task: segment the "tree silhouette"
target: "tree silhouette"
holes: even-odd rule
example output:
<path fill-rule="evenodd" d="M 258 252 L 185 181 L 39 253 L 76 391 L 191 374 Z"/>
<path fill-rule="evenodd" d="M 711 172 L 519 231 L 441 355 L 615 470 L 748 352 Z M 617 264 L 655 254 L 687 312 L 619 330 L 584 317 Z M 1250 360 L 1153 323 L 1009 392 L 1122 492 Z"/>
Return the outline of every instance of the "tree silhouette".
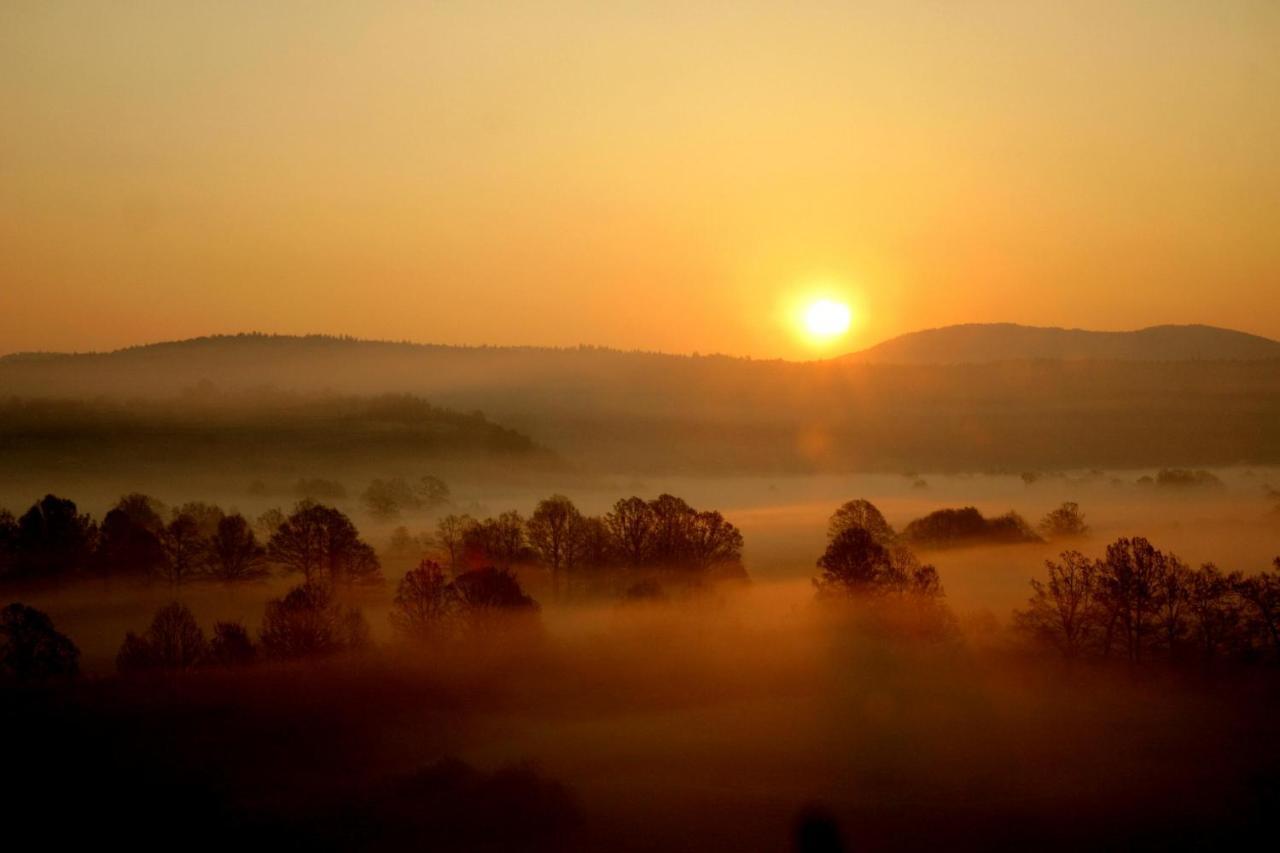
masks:
<path fill-rule="evenodd" d="M 52 578 L 66 575 L 86 566 L 95 543 L 97 529 L 88 515 L 79 514 L 75 502 L 47 494 L 18 519 L 15 545 L 14 574 L 22 577 L 39 578 Z"/>
<path fill-rule="evenodd" d="M 78 672 L 79 650 L 71 640 L 56 630 L 48 616 L 41 611 L 20 603 L 12 603 L 0 611 L 0 677 L 21 682 L 30 682 L 53 678 L 75 676 Z"/>
<path fill-rule="evenodd" d="M 1073 502 L 1064 502 L 1061 506 L 1045 515 L 1038 525 L 1039 532 L 1047 539 L 1066 539 L 1084 537 L 1088 532 L 1088 527 L 1077 503 Z"/>
<path fill-rule="evenodd" d="M 154 668 L 170 670 L 189 669 L 204 661 L 208 648 L 204 635 L 187 605 L 175 601 L 158 609 L 148 630 L 141 637 L 129 632 L 117 656 L 117 668 L 123 672 L 137 671 Z"/>
<path fill-rule="evenodd" d="M 472 617 L 479 615 L 515 611 L 537 612 L 538 603 L 525 593 L 515 576 L 506 568 L 486 567 L 467 571 L 454 580 L 453 584 L 460 607 L 467 616 Z"/>
<path fill-rule="evenodd" d="M 266 551 L 259 543 L 248 521 L 238 513 L 224 517 L 218 522 L 216 530 L 208 546 L 210 576 L 225 582 L 247 581 L 263 577 L 267 574 L 265 563 Z"/>
<path fill-rule="evenodd" d="M 897 535 L 879 510 L 870 502 L 864 499 L 853 499 L 840 506 L 830 518 L 828 524 L 828 541 L 834 540 L 841 532 L 851 527 L 860 527 L 868 531 L 877 542 L 887 547 L 895 541 Z"/>
<path fill-rule="evenodd" d="M 161 540 L 163 524 L 154 529 L 138 521 L 135 515 L 118 506 L 107 513 L 100 528 L 94 560 L 95 569 L 104 574 L 139 574 L 146 577 L 160 576 L 164 573 L 166 557 L 164 546 Z"/>
<path fill-rule="evenodd" d="M 1249 608 L 1249 619 L 1253 633 L 1258 635 L 1271 646 L 1274 655 L 1280 656 L 1280 575 L 1265 572 L 1259 575 L 1247 578 L 1237 584 L 1237 592 Z M 1280 556 L 1275 561 L 1275 569 L 1280 573 Z"/>
<path fill-rule="evenodd" d="M 1045 560 L 1048 573 L 1048 581 L 1032 580 L 1033 595 L 1026 610 L 1015 613 L 1015 620 L 1019 627 L 1042 641 L 1055 647 L 1067 658 L 1075 658 L 1082 654 L 1096 638 L 1099 570 L 1095 562 L 1077 551 L 1068 551 L 1061 554 L 1059 561 Z"/>
<path fill-rule="evenodd" d="M 272 658 L 293 659 L 362 649 L 369 644 L 368 625 L 358 610 L 341 606 L 334 598 L 331 588 L 325 584 L 307 583 L 294 588 L 283 597 L 269 601 L 266 607 L 260 637 L 262 651 Z"/>
<path fill-rule="evenodd" d="M 581 514 L 569 498 L 562 495 L 554 495 L 539 502 L 527 524 L 528 540 L 545 565 L 551 570 L 554 596 L 559 597 L 562 573 L 574 563 L 576 555 L 580 549 L 580 537 L 582 533 Z"/>
<path fill-rule="evenodd" d="M 643 565 L 650 552 L 654 531 L 653 513 L 649 504 L 639 497 L 629 497 L 616 502 L 612 511 L 605 516 L 605 522 L 609 529 L 619 556 L 628 566 L 635 567 Z"/>
<path fill-rule="evenodd" d="M 391 616 L 392 626 L 403 636 L 417 640 L 437 638 L 449 631 L 458 615 L 460 603 L 456 589 L 450 582 L 441 566 L 431 560 L 423 560 L 417 567 L 408 571 L 398 584 Z"/>
<path fill-rule="evenodd" d="M 164 572 L 171 585 L 179 586 L 191 580 L 204 569 L 207 557 L 207 544 L 201 536 L 199 522 L 192 516 L 179 512 L 165 528 L 162 540 L 165 554 Z"/>
<path fill-rule="evenodd" d="M 279 527 L 269 541 L 268 554 L 271 560 L 282 565 L 288 570 L 302 573 L 307 584 L 322 580 L 333 583 L 375 582 L 381 579 L 379 562 L 373 549 L 361 540 L 355 527 L 346 515 L 334 508 L 303 501 Z"/>
<path fill-rule="evenodd" d="M 257 655 L 257 650 L 246 628 L 239 622 L 216 622 L 214 628 L 213 635 L 209 644 L 208 661 L 213 664 L 224 666 L 242 666 L 253 662 Z"/>
<path fill-rule="evenodd" d="M 476 522 L 468 515 L 457 515 L 451 514 L 442 518 L 437 522 L 436 533 L 436 539 L 447 556 L 449 570 L 453 573 L 457 572 L 462 562 L 466 533 Z"/>

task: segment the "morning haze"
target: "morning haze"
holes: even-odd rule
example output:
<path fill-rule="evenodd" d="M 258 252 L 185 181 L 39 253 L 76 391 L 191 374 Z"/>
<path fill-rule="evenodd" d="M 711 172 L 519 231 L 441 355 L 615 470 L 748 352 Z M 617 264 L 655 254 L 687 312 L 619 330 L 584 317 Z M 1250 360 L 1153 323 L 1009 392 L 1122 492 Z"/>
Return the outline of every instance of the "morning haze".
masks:
<path fill-rule="evenodd" d="M 103 842 L 132 850 L 595 851 L 1235 850 L 1273 834 L 1280 789 L 1280 245 L 1279 13 L 1272 3 L 610 3 L 281 3 L 7 3 L 0 14 L 0 725 L 7 778 L 0 830 L 56 850 Z"/>

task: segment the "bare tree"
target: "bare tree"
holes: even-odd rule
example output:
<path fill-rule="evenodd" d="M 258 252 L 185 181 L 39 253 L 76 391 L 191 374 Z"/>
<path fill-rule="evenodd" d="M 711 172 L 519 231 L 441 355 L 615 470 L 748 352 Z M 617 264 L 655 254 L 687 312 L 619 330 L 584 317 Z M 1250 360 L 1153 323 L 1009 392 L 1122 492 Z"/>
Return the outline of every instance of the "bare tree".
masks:
<path fill-rule="evenodd" d="M 1031 580 L 1033 595 L 1026 610 L 1015 613 L 1016 624 L 1040 640 L 1056 647 L 1066 658 L 1077 658 L 1093 643 L 1097 622 L 1098 568 L 1095 562 L 1077 551 L 1066 551 L 1061 554 L 1058 562 L 1047 559 L 1048 581 Z"/>
<path fill-rule="evenodd" d="M 441 566 L 431 560 L 423 560 L 417 567 L 407 572 L 397 587 L 391 618 L 392 625 L 401 635 L 415 640 L 436 639 L 449 633 L 457 617 L 460 604 L 456 591 Z"/>
<path fill-rule="evenodd" d="M 456 574 L 460 566 L 463 554 L 466 533 L 476 522 L 467 514 L 458 515 L 451 514 L 442 518 L 437 522 L 436 533 L 436 540 L 447 556 L 448 567 L 451 572 Z"/>

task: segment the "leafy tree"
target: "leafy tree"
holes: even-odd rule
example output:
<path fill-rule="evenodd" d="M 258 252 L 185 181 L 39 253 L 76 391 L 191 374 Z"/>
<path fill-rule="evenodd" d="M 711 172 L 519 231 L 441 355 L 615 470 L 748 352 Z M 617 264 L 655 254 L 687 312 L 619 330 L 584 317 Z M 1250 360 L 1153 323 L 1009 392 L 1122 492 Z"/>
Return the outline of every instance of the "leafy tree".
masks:
<path fill-rule="evenodd" d="M 490 564 L 509 569 L 525 555 L 525 523 L 518 512 L 507 511 L 494 518 L 489 518 L 471 525 L 464 534 L 464 549 L 469 564 L 473 566 Z"/>
<path fill-rule="evenodd" d="M 254 523 L 255 533 L 261 541 L 269 541 L 286 521 L 287 517 L 280 508 L 274 507 L 263 512 Z"/>
<path fill-rule="evenodd" d="M 865 499 L 855 499 L 847 502 L 839 507 L 829 520 L 828 527 L 828 541 L 832 541 L 844 530 L 851 527 L 860 527 L 867 530 L 878 543 L 887 547 L 896 540 L 897 535 L 877 507 Z"/>
<path fill-rule="evenodd" d="M 1108 655 L 1118 637 L 1129 661 L 1135 664 L 1140 662 L 1156 625 L 1160 606 L 1161 576 L 1167 566 L 1167 557 L 1145 538 L 1120 538 L 1108 547 L 1105 558 L 1100 565 L 1099 582 L 1099 601 L 1106 613 L 1103 637 L 1103 653 Z"/>
<path fill-rule="evenodd" d="M 95 569 L 104 574 L 133 574 L 151 577 L 163 575 L 165 568 L 166 554 L 162 539 L 163 525 L 153 529 L 145 518 L 140 522 L 136 514 L 118 506 L 107 513 L 100 528 L 94 560 Z"/>
<path fill-rule="evenodd" d="M 936 570 L 932 566 L 921 564 L 905 549 L 890 549 L 881 544 L 869 530 L 859 526 L 844 528 L 829 544 L 817 564 L 823 571 L 815 583 L 820 596 L 864 597 L 891 594 L 909 594 L 935 598 L 943 594 Z"/>
<path fill-rule="evenodd" d="M 619 557 L 629 566 L 636 567 L 643 565 L 650 552 L 654 535 L 654 520 L 652 510 L 649 504 L 639 497 L 630 497 L 618 501 L 611 512 L 605 516 L 605 522 L 609 529 Z"/>
<path fill-rule="evenodd" d="M 415 509 L 422 505 L 418 495 L 406 481 L 399 477 L 395 477 L 388 480 L 374 479 L 360 496 L 369 513 L 377 518 L 385 520 L 399 518 L 403 509 Z"/>
<path fill-rule="evenodd" d="M 973 506 L 957 509 L 942 509 L 909 523 L 904 529 L 901 536 L 903 541 L 914 546 L 940 548 L 975 543 L 999 543 L 1006 544 L 1043 541 L 1017 513 L 1011 512 L 990 519 L 986 518 Z"/>
<path fill-rule="evenodd" d="M 512 572 L 504 568 L 486 567 L 468 571 L 456 578 L 453 583 L 460 607 L 467 616 L 516 611 L 537 612 L 538 603 L 527 595 Z"/>
<path fill-rule="evenodd" d="M 1262 638 L 1263 642 L 1271 646 L 1274 655 L 1280 655 L 1280 556 L 1275 561 L 1276 573 L 1263 572 L 1259 575 L 1243 579 L 1236 585 L 1236 591 L 1247 607 L 1247 616 L 1252 632 Z"/>
<path fill-rule="evenodd" d="M 189 608 L 179 602 L 172 602 L 157 611 L 149 628 L 141 637 L 129 632 L 117 656 L 117 668 L 123 672 L 157 669 L 176 670 L 192 668 L 204 661 L 208 648 L 205 637 Z"/>
<path fill-rule="evenodd" d="M 257 655 L 257 649 L 244 625 L 238 622 L 217 622 L 209 645 L 208 662 L 216 665 L 227 666 L 242 666 L 253 662 Z"/>
<path fill-rule="evenodd" d="M 260 636 L 261 650 L 270 657 L 288 659 L 325 655 L 362 649 L 369 644 L 368 626 L 359 610 L 344 607 L 335 601 L 330 586 L 314 583 L 306 583 L 291 590 L 282 598 L 270 600 L 267 604 Z"/>
<path fill-rule="evenodd" d="M 1192 575 L 1189 588 L 1188 605 L 1193 625 L 1193 636 L 1203 658 L 1207 660 L 1232 652 L 1241 644 L 1238 637 L 1242 621 L 1241 606 L 1237 590 L 1241 580 L 1239 573 L 1223 574 L 1214 564 L 1205 564 Z"/>
<path fill-rule="evenodd" d="M 1088 534 L 1088 527 L 1077 503 L 1073 502 L 1064 502 L 1060 507 L 1046 514 L 1037 527 L 1044 538 L 1053 539 L 1060 539 L 1079 538 Z"/>
<path fill-rule="evenodd" d="M 18 519 L 13 575 L 32 578 L 52 578 L 68 574 L 86 566 L 95 544 L 97 529 L 90 517 L 79 513 L 74 502 L 47 494 Z"/>
<path fill-rule="evenodd" d="M 166 526 L 162 540 L 165 554 L 164 573 L 171 584 L 178 587 L 191 580 L 204 569 L 207 558 L 207 544 L 201 536 L 199 522 L 192 516 L 180 513 Z"/>
<path fill-rule="evenodd" d="M 539 502 L 528 522 L 527 529 L 529 541 L 543 563 L 551 569 L 554 593 L 558 598 L 560 591 L 561 575 L 574 561 L 579 548 L 578 537 L 582 534 L 581 514 L 569 498 L 562 495 L 554 495 Z"/>
<path fill-rule="evenodd" d="M 699 571 L 706 571 L 713 568 L 733 568 L 736 575 L 741 573 L 741 554 L 744 543 L 742 534 L 717 511 L 704 511 L 693 514 L 686 532 L 687 542 L 681 549 L 687 554 L 687 567 Z"/>
<path fill-rule="evenodd" d="M 414 489 L 421 507 L 429 510 L 450 503 L 450 487 L 441 479 L 433 475 L 423 475 L 415 485 Z"/>
<path fill-rule="evenodd" d="M 13 571 L 18 545 L 18 526 L 16 518 L 7 510 L 0 509 L 0 581 L 4 580 Z"/>
<path fill-rule="evenodd" d="M 358 531 L 345 514 L 336 509 L 318 504 L 303 501 L 276 531 L 268 544 L 268 554 L 271 560 L 282 565 L 288 570 L 302 573 L 307 584 L 323 579 L 331 583 L 375 582 L 381 579 L 379 562 L 373 549 L 359 537 Z"/>
<path fill-rule="evenodd" d="M 201 501 L 192 501 L 184 504 L 173 511 L 173 519 L 183 514 L 195 520 L 201 538 L 207 540 L 215 535 L 218 524 L 226 515 L 221 507 Z"/>
<path fill-rule="evenodd" d="M 237 513 L 223 517 L 218 523 L 217 527 L 208 545 L 208 564 L 211 577 L 226 582 L 248 581 L 264 577 L 267 573 L 265 562 L 266 551 L 259 543 L 248 521 L 241 515 Z"/>
<path fill-rule="evenodd" d="M 0 677 L 21 682 L 28 682 L 60 677 L 71 677 L 78 674 L 79 650 L 71 640 L 55 629 L 49 617 L 41 611 L 20 603 L 12 603 L 0 611 Z"/>

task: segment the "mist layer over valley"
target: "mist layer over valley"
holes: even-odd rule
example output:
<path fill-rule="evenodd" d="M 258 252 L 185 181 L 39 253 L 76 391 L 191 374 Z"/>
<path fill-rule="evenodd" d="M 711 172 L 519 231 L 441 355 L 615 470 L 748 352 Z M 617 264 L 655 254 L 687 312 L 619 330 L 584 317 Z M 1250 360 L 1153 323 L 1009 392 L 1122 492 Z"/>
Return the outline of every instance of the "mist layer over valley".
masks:
<path fill-rule="evenodd" d="M 1239 842 L 1269 822 L 1280 785 L 1274 601 L 1280 544 L 1279 383 L 1275 361 L 1024 360 L 982 364 L 787 363 L 610 352 L 431 348 L 337 340 L 245 337 L 196 341 L 98 356 L 19 357 L 0 361 L 0 563 L 4 715 L 12 759 L 26 780 L 15 807 L 58 842 L 79 835 L 56 819 L 63 802 L 107 835 L 129 833 L 140 848 L 272 843 L 329 849 L 558 850 L 801 849 L 983 849 L 1190 849 Z"/>

